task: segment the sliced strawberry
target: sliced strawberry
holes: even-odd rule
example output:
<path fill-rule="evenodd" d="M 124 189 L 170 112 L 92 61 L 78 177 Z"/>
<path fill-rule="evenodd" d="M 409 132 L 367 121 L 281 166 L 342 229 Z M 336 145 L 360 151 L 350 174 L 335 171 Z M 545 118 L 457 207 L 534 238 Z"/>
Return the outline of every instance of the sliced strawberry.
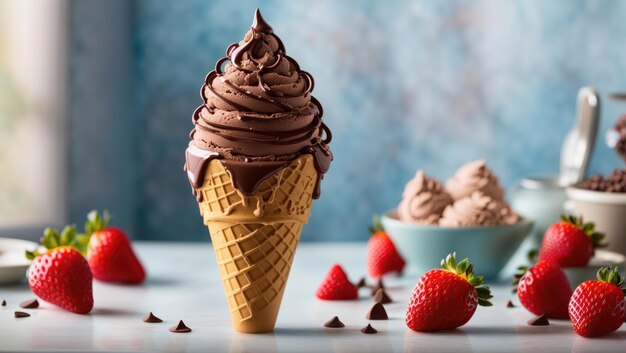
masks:
<path fill-rule="evenodd" d="M 328 300 L 350 300 L 358 298 L 358 288 L 349 280 L 347 275 L 339 264 L 335 264 L 331 268 L 326 276 L 316 291 L 316 295 L 319 299 Z"/>
<path fill-rule="evenodd" d="M 384 230 L 377 216 L 374 216 L 374 226 L 369 228 L 372 235 L 369 240 L 367 246 L 367 267 L 369 275 L 373 278 L 379 278 L 388 273 L 401 273 L 405 266 L 405 262 L 398 252 L 394 244 L 387 234 Z"/>

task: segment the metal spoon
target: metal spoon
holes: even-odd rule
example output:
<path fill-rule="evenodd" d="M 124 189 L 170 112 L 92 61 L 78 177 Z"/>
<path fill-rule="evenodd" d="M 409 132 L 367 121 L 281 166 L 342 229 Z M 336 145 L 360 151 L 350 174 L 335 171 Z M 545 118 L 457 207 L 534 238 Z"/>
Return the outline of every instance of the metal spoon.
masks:
<path fill-rule="evenodd" d="M 574 126 L 567 136 L 563 144 L 561 151 L 561 166 L 559 180 L 559 185 L 564 186 L 571 185 L 583 181 L 594 146 L 599 123 L 600 101 L 598 94 L 592 87 L 584 87 L 579 90 L 577 100 L 577 118 Z"/>

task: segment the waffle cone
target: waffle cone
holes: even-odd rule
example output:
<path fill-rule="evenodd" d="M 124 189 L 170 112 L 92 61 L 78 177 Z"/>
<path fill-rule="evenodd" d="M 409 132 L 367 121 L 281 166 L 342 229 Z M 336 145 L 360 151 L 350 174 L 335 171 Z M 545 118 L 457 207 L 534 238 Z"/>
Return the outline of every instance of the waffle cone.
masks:
<path fill-rule="evenodd" d="M 253 196 L 247 197 L 234 188 L 230 175 L 218 160 L 211 161 L 207 169 L 204 185 L 201 189 L 203 201 L 199 203 L 201 215 L 210 232 L 234 327 L 237 331 L 253 333 L 269 332 L 273 330 L 303 224 L 308 220 L 317 173 L 310 154 L 298 158 L 262 182 Z"/>

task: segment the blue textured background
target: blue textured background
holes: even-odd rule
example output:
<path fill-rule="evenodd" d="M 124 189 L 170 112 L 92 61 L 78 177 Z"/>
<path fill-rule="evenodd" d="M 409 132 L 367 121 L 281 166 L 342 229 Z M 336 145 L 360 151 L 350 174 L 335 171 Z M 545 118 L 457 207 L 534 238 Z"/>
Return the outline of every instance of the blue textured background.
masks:
<path fill-rule="evenodd" d="M 557 171 L 561 143 L 574 118 L 577 89 L 587 84 L 596 87 L 605 98 L 610 92 L 626 90 L 626 2 L 610 1 L 357 1 L 165 1 L 148 0 L 131 2 L 104 1 L 97 5 L 76 1 L 72 3 L 72 43 L 71 92 L 82 98 L 71 102 L 73 136 L 71 156 L 72 194 L 70 201 L 70 219 L 78 222 L 89 207 L 107 207 L 117 216 L 120 224 L 134 230 L 134 238 L 196 240 L 208 237 L 182 169 L 193 110 L 201 103 L 198 92 L 204 78 L 230 43 L 240 40 L 250 24 L 255 7 L 261 7 L 264 16 L 284 42 L 287 50 L 317 80 L 314 94 L 324 105 L 326 122 L 332 130 L 335 160 L 322 185 L 322 198 L 314 203 L 312 215 L 303 235 L 303 240 L 343 240 L 366 239 L 370 215 L 396 206 L 405 183 L 419 167 L 437 177 L 447 178 L 464 162 L 484 156 L 508 188 L 523 175 Z M 621 163 L 602 142 L 595 151 L 590 172 L 608 172 Z M 601 133 L 609 127 L 626 106 L 603 99 Z M 85 89 L 94 85 L 93 67 L 110 68 L 97 75 L 96 102 L 90 105 Z M 105 44 L 98 29 L 114 28 L 119 34 Z M 107 136 L 100 136 L 89 121 L 106 121 Z M 93 141 L 113 145 L 113 149 L 93 148 Z M 109 70 L 120 54 L 126 63 L 115 63 L 121 70 Z M 106 156 L 94 163 L 93 154 Z M 116 187 L 101 189 L 112 181 Z"/>

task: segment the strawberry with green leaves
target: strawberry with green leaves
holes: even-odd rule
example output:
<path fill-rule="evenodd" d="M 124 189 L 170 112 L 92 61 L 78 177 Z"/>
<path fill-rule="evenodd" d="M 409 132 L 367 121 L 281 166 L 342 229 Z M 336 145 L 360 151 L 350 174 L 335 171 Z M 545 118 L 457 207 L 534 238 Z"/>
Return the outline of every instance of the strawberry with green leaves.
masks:
<path fill-rule="evenodd" d="M 118 228 L 108 227 L 110 220 L 110 216 L 106 211 L 101 215 L 96 211 L 91 211 L 87 216 L 87 221 L 85 225 L 85 233 L 89 238 L 87 249 L 87 258 L 94 277 L 99 280 L 107 282 L 140 283 L 145 279 L 146 275 L 144 268 L 135 254 L 128 238 L 124 232 Z"/>
<path fill-rule="evenodd" d="M 621 327 L 626 319 L 626 304 L 625 300 L 626 288 L 624 285 L 624 280 L 620 277 L 618 268 L 616 267 L 611 270 L 608 266 L 599 270 L 597 274 L 597 280 L 584 282 L 576 288 L 569 304 L 569 314 L 571 318 L 575 332 L 580 335 L 586 337 L 595 337 L 605 335 L 615 331 Z"/>
<path fill-rule="evenodd" d="M 81 253 L 75 248 L 80 242 L 75 226 L 66 226 L 61 233 L 51 228 L 45 229 L 41 244 L 46 250 L 45 252 L 33 251 L 26 251 L 26 257 L 33 261 L 28 273 L 29 285 L 35 295 L 45 301 L 78 314 L 88 314 L 93 307 L 92 274 L 89 265 Z"/>
<path fill-rule="evenodd" d="M 369 275 L 373 278 L 379 278 L 388 273 L 401 273 L 406 265 L 404 260 L 398 252 L 394 244 L 384 229 L 378 217 L 374 215 L 373 222 L 373 226 L 369 228 L 371 236 L 367 244 L 367 268 Z"/>
<path fill-rule="evenodd" d="M 601 243 L 605 235 L 595 231 L 594 223 L 584 223 L 582 217 L 566 216 L 562 216 L 562 220 L 552 225 L 546 230 L 539 252 L 539 260 L 545 260 L 557 262 L 561 267 L 579 267 L 586 266 L 594 253 L 594 249 L 606 245 Z"/>
<path fill-rule="evenodd" d="M 430 270 L 420 277 L 413 291 L 406 314 L 406 323 L 409 328 L 415 331 L 424 332 L 452 329 L 462 326 L 470 320 L 478 306 L 491 306 L 489 299 L 492 298 L 489 288 L 483 284 L 483 276 L 474 276 L 473 265 L 469 263 L 468 259 L 464 259 L 457 264 L 454 253 L 447 256 L 441 263 L 442 268 Z"/>

